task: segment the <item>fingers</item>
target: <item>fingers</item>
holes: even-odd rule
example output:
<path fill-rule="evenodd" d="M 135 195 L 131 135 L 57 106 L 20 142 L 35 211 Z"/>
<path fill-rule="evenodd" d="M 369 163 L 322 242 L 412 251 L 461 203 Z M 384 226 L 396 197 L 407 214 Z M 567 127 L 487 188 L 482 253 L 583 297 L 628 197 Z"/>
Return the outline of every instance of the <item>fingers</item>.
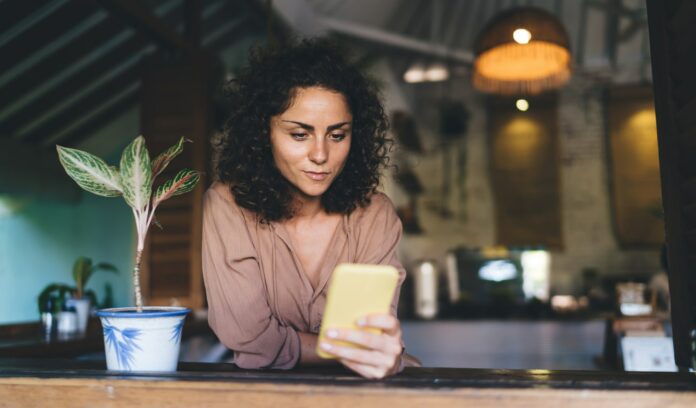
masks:
<path fill-rule="evenodd" d="M 395 317 L 389 314 L 375 314 L 371 315 L 368 315 L 358 319 L 356 323 L 359 327 L 380 329 L 389 334 L 394 334 L 398 331 L 400 331 L 400 325 L 399 320 Z"/>
<path fill-rule="evenodd" d="M 326 337 L 333 340 L 337 340 L 352 343 L 366 349 L 378 351 L 390 355 L 397 355 L 401 353 L 402 349 L 400 338 L 401 338 L 400 328 L 394 335 L 382 334 L 378 334 L 362 330 L 342 329 L 331 329 L 326 332 Z"/>
<path fill-rule="evenodd" d="M 322 350 L 339 358 L 342 362 L 347 361 L 359 364 L 388 370 L 393 367 L 399 354 L 386 353 L 380 350 L 375 350 L 363 349 L 340 345 L 334 342 L 324 341 L 321 345 Z"/>
<path fill-rule="evenodd" d="M 338 357 L 340 362 L 345 366 L 364 377 L 370 379 L 382 379 L 396 371 L 393 369 L 394 363 L 389 364 L 389 359 L 377 353 L 364 351 L 360 351 L 355 349 L 338 346 L 331 344 L 331 348 L 321 347 L 326 351 Z"/>
<path fill-rule="evenodd" d="M 345 360 L 341 360 L 341 363 L 348 368 L 359 374 L 364 377 L 370 379 L 381 379 L 387 376 L 388 372 L 386 370 L 371 366 L 357 363 L 350 361 Z"/>
<path fill-rule="evenodd" d="M 320 346 L 324 351 L 337 357 L 341 363 L 350 369 L 367 378 L 383 378 L 398 371 L 402 349 L 400 322 L 393 316 L 389 314 L 376 314 L 363 317 L 356 322 L 361 329 L 330 329 L 325 334 L 328 339 L 321 342 Z M 379 331 L 379 333 L 369 330 L 362 329 L 372 329 Z"/>

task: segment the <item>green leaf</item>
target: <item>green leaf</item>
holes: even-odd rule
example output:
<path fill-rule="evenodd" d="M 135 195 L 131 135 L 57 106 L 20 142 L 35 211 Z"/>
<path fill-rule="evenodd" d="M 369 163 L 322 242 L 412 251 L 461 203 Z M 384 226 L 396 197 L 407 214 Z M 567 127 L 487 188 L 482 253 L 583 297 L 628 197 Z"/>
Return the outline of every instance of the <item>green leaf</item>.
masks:
<path fill-rule="evenodd" d="M 103 262 L 96 265 L 95 265 L 94 269 L 98 271 L 98 269 L 116 273 L 118 272 L 118 269 L 113 265 L 109 263 L 103 263 Z"/>
<path fill-rule="evenodd" d="M 152 174 L 153 179 L 159 175 L 167 166 L 172 159 L 178 155 L 183 151 L 183 145 L 186 140 L 184 137 L 181 137 L 177 143 L 158 155 L 154 160 L 152 164 Z"/>
<path fill-rule="evenodd" d="M 78 257 L 75 262 L 73 266 L 73 278 L 76 284 L 77 290 L 81 293 L 84 287 L 92 272 L 92 259 L 85 257 Z"/>
<path fill-rule="evenodd" d="M 183 194 L 192 190 L 200 179 L 200 173 L 194 170 L 184 169 L 179 171 L 173 179 L 167 181 L 158 188 L 153 201 L 155 206 L 170 197 Z"/>
<path fill-rule="evenodd" d="M 149 201 L 151 196 L 152 182 L 151 164 L 148 152 L 145 145 L 145 140 L 143 136 L 139 136 L 124 149 L 120 163 L 120 172 L 124 198 L 131 207 L 138 210 L 143 210 Z"/>
<path fill-rule="evenodd" d="M 56 312 L 60 311 L 60 307 L 65 298 L 67 294 L 72 292 L 75 289 L 67 285 L 53 283 L 55 284 L 50 284 L 43 289 L 39 295 L 37 300 L 39 311 L 40 313 L 45 312 Z M 53 306 L 54 310 L 45 310 L 45 307 L 50 297 L 54 297 L 54 298 L 61 303 L 56 302 Z M 57 296 L 53 295 L 57 292 Z"/>
<path fill-rule="evenodd" d="M 89 280 L 94 273 L 99 270 L 103 270 L 113 272 L 118 272 L 116 267 L 109 263 L 98 263 L 95 266 L 90 258 L 81 256 L 77 258 L 73 266 L 73 270 L 72 274 L 76 285 L 76 297 L 84 297 L 85 292 L 85 288 Z"/>
<path fill-rule="evenodd" d="M 83 189 L 94 194 L 107 197 L 114 197 L 122 194 L 122 190 L 119 173 L 115 167 L 109 165 L 98 157 L 86 152 L 76 149 L 69 148 L 57 145 L 57 150 L 60 162 L 68 175 Z"/>

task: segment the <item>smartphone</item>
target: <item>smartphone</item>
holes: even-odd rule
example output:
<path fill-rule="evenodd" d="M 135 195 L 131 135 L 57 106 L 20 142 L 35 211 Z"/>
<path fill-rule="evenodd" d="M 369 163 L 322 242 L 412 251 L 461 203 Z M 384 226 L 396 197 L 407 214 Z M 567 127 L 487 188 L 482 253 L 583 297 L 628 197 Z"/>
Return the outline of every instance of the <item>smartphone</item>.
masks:
<path fill-rule="evenodd" d="M 337 358 L 323 351 L 319 346 L 324 339 L 326 330 L 332 328 L 351 328 L 379 332 L 379 329 L 369 329 L 359 328 L 356 324 L 357 319 L 370 314 L 385 314 L 389 312 L 398 281 L 398 270 L 390 265 L 351 264 L 338 264 L 333 272 L 327 296 L 327 300 L 317 343 L 317 353 L 321 358 L 333 359 Z M 336 342 L 345 346 L 359 347 L 351 343 Z"/>

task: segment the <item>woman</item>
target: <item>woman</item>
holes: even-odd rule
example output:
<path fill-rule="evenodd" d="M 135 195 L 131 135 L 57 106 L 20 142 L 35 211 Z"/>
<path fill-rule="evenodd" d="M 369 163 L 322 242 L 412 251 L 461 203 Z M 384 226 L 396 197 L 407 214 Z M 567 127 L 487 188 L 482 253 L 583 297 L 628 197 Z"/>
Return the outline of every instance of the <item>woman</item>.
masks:
<path fill-rule="evenodd" d="M 297 365 L 324 362 L 316 354 L 317 337 L 325 304 L 328 280 L 335 265 L 343 262 L 393 265 L 399 270 L 402 283 L 406 273 L 394 254 L 401 236 L 401 224 L 388 197 L 376 192 L 381 168 L 387 163 L 387 122 L 375 88 L 333 48 L 315 39 L 272 52 L 256 50 L 250 57 L 250 63 L 231 85 L 232 111 L 222 143 L 217 169 L 220 179 L 206 193 L 203 228 L 203 270 L 209 306 L 209 323 L 221 341 L 234 352 L 234 363 L 243 368 L 291 368 Z M 319 345 L 327 352 L 335 355 L 342 364 L 367 378 L 382 378 L 402 370 L 402 345 L 400 325 L 396 317 L 398 289 L 389 314 L 365 316 L 359 323 L 364 327 L 381 329 L 381 335 L 359 330 L 331 330 L 331 338 L 361 345 L 365 349 L 347 348 L 330 341 Z"/>

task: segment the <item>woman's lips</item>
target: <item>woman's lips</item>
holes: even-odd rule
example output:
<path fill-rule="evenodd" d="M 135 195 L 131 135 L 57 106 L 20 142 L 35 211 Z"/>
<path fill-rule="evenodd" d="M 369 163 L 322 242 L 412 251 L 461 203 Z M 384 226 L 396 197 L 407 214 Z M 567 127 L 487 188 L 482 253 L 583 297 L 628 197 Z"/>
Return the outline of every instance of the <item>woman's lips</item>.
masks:
<path fill-rule="evenodd" d="M 329 174 L 328 172 L 316 172 L 304 171 L 305 174 L 311 179 L 317 181 L 321 181 L 327 178 Z"/>

